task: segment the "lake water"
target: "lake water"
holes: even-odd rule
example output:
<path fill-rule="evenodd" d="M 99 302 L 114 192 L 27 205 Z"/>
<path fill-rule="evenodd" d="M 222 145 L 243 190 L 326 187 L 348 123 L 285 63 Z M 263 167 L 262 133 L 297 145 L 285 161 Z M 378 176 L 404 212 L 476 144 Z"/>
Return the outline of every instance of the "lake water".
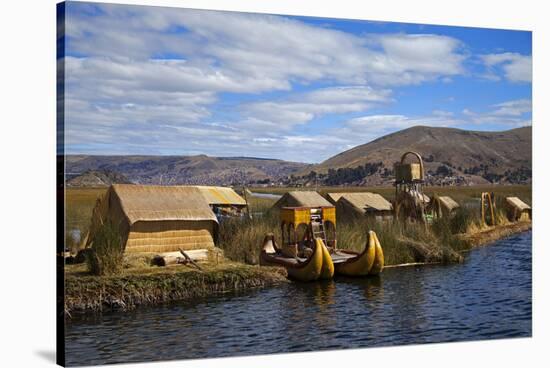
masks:
<path fill-rule="evenodd" d="M 254 192 L 250 192 L 253 197 L 264 198 L 270 199 L 274 199 L 276 200 L 281 198 L 283 196 L 279 194 L 266 193 Z"/>
<path fill-rule="evenodd" d="M 519 337 L 530 337 L 532 332 L 531 245 L 531 232 L 527 232 L 469 252 L 464 264 L 445 266 L 432 266 L 386 269 L 379 278 L 354 279 L 342 278 L 327 282 L 307 283 L 291 283 L 283 286 L 160 306 L 139 309 L 129 313 L 114 312 L 92 317 L 81 317 L 68 321 L 66 328 L 66 356 L 68 365 L 86 365 L 127 362 L 199 358 L 396 345 Z"/>

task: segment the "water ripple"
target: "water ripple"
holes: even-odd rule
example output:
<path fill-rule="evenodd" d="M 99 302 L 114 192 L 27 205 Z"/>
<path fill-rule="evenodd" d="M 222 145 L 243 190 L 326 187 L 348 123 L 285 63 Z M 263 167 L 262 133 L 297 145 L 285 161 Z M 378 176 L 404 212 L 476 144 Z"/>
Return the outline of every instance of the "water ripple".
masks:
<path fill-rule="evenodd" d="M 66 356 L 68 365 L 87 365 L 172 359 L 183 359 L 380 346 L 531 336 L 532 291 L 531 286 L 531 231 L 471 252 L 463 265 L 419 267 L 386 270 L 381 277 L 368 279 L 338 278 L 333 281 L 304 284 L 295 283 L 278 287 L 151 308 L 141 308 L 129 313 L 110 313 L 99 316 L 82 318 L 69 321 L 66 328 Z"/>

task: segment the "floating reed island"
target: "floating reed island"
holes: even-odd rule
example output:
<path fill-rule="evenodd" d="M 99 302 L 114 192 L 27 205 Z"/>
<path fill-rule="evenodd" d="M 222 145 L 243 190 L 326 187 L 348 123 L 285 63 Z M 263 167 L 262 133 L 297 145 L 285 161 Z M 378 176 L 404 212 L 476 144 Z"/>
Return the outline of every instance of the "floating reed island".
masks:
<path fill-rule="evenodd" d="M 233 189 L 218 187 L 114 185 L 107 190 L 97 190 L 86 202 L 86 210 L 74 210 L 83 204 L 83 192 L 73 188 L 67 192 L 68 219 L 75 224 L 78 213 L 86 224 L 80 228 L 83 240 L 72 244 L 71 256 L 61 259 L 65 267 L 65 311 L 68 316 L 78 313 L 112 310 L 127 310 L 140 306 L 204 297 L 210 295 L 271 286 L 296 280 L 312 280 L 335 277 L 340 274 L 377 278 L 384 268 L 412 265 L 458 263 L 464 260 L 464 251 L 531 229 L 530 187 L 490 187 L 491 191 L 478 188 L 424 188 L 421 156 L 412 153 L 419 163 L 408 163 L 402 158 L 393 192 L 378 188 L 324 188 L 319 191 L 287 191 L 279 200 L 255 197 L 246 189 L 241 197 Z M 266 238 L 272 246 L 266 246 Z"/>

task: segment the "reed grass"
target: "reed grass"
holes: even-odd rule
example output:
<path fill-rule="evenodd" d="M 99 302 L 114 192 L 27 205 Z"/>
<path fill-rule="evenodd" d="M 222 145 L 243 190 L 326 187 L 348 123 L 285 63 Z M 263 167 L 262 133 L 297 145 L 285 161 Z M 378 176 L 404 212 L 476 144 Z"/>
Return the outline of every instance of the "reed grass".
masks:
<path fill-rule="evenodd" d="M 432 223 L 425 225 L 419 222 L 399 221 L 392 220 L 382 222 L 369 218 L 356 219 L 351 221 L 340 221 L 337 226 L 338 248 L 348 249 L 358 251 L 363 250 L 366 244 L 368 231 L 372 230 L 376 232 L 384 250 L 386 265 L 393 265 L 417 262 L 431 262 L 446 263 L 461 262 L 463 258 L 460 253 L 471 248 L 474 244 L 468 241 L 467 235 L 473 236 L 491 228 L 481 220 L 479 207 L 464 205 L 470 199 L 469 195 L 474 192 L 469 188 L 465 188 L 463 199 L 458 201 L 462 206 L 455 211 L 453 215 L 434 219 Z M 220 225 L 220 239 L 219 246 L 224 250 L 225 256 L 234 261 L 257 264 L 263 240 L 266 233 L 274 233 L 277 243 L 281 244 L 281 233 L 278 216 L 274 213 L 265 212 L 262 216 L 244 220 L 236 219 L 228 219 Z M 495 215 L 496 225 L 504 226 L 509 224 L 506 214 L 504 204 L 505 198 L 497 196 L 496 210 Z"/>
<path fill-rule="evenodd" d="M 89 271 L 93 274 L 98 276 L 119 274 L 123 267 L 124 253 L 124 245 L 121 235 L 117 226 L 110 222 L 107 222 L 96 231 L 93 241 L 92 251 L 87 254 L 86 259 Z"/>
<path fill-rule="evenodd" d="M 224 256 L 232 260 L 242 262 L 249 264 L 257 264 L 259 260 L 260 249 L 264 238 L 267 233 L 273 233 L 279 236 L 281 231 L 278 217 L 270 213 L 265 213 L 260 217 L 227 219 L 220 224 L 219 233 L 220 235 L 218 245 L 224 252 Z"/>
<path fill-rule="evenodd" d="M 368 229 L 376 231 L 384 248 L 387 264 L 405 263 L 414 260 L 415 255 L 404 241 L 424 242 L 446 253 L 448 249 L 459 251 L 469 249 L 469 245 L 456 234 L 473 234 L 487 230 L 488 226 L 481 221 L 479 213 L 479 198 L 482 191 L 495 192 L 496 202 L 496 221 L 499 226 L 509 224 L 504 209 L 504 197 L 509 196 L 517 196 L 528 204 L 532 203 L 531 186 L 512 185 L 506 186 L 496 186 L 486 185 L 469 187 L 426 187 L 425 192 L 429 195 L 435 194 L 452 196 L 462 206 L 451 219 L 439 219 L 434 221 L 426 233 L 422 225 L 398 223 L 377 223 L 366 220 L 356 224 L 339 222 L 337 227 L 338 247 L 360 250 L 364 246 Z M 270 215 L 268 210 L 276 200 L 269 198 L 263 198 L 248 196 L 249 209 L 254 218 L 238 220 L 230 219 L 222 222 L 219 233 L 220 237 L 218 246 L 224 250 L 225 256 L 232 260 L 254 264 L 258 262 L 261 243 L 266 233 L 273 232 L 280 243 L 280 230 L 278 218 Z M 68 189 L 66 195 L 66 212 L 67 231 L 78 228 L 84 237 L 89 226 L 92 210 L 97 198 L 105 193 L 105 187 L 96 189 Z M 376 192 L 391 200 L 394 194 L 394 187 L 318 187 L 321 193 L 335 192 L 366 191 Z M 281 194 L 297 188 L 251 188 L 252 191 Z M 69 233 L 66 237 L 67 244 L 77 248 L 79 244 L 73 244 Z M 298 188 L 300 190 L 313 190 L 316 188 Z"/>
<path fill-rule="evenodd" d="M 280 268 L 251 266 L 229 262 L 223 264 L 201 263 L 201 271 L 181 265 L 162 267 L 138 266 L 123 270 L 121 274 L 116 276 L 97 276 L 91 275 L 83 269 L 82 265 L 67 266 L 67 273 L 65 283 L 65 314 L 70 317 L 74 313 L 97 312 L 112 310 L 129 310 L 141 305 L 150 305 L 174 301 L 187 300 L 219 293 L 235 292 L 287 282 L 286 271 Z"/>

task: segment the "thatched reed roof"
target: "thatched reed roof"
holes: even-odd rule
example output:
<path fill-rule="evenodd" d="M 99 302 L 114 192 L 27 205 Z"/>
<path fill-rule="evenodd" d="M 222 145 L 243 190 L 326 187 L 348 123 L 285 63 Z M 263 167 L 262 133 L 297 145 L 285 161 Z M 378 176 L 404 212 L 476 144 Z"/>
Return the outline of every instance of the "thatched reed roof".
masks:
<path fill-rule="evenodd" d="M 449 211 L 452 211 L 460 207 L 460 205 L 450 197 L 448 196 L 437 196 L 437 199 L 441 202 L 439 203 Z"/>
<path fill-rule="evenodd" d="M 532 208 L 527 204 L 521 200 L 517 197 L 507 197 L 506 200 L 509 205 L 515 208 L 520 211 L 529 210 Z"/>
<path fill-rule="evenodd" d="M 159 186 L 120 184 L 115 184 L 110 189 L 118 198 L 123 212 L 131 225 L 138 221 L 158 221 L 177 220 L 194 221 L 209 220 L 217 222 L 216 216 L 214 215 L 204 197 L 199 189 L 195 187 L 181 186 Z"/>
<path fill-rule="evenodd" d="M 337 192 L 335 193 L 327 193 L 326 196 L 328 200 L 334 204 L 336 204 L 336 202 L 346 193 Z"/>
<path fill-rule="evenodd" d="M 338 201 L 344 201 L 355 208 L 360 211 L 392 211 L 392 204 L 380 195 L 380 194 L 368 192 L 355 192 L 353 193 L 339 193 L 340 197 Z"/>
<path fill-rule="evenodd" d="M 420 202 L 424 202 L 424 204 L 428 204 L 431 201 L 428 195 L 419 192 L 415 190 L 411 190 L 408 192 L 406 192 L 407 194 L 408 195 L 416 201 Z"/>
<path fill-rule="evenodd" d="M 329 202 L 324 198 L 317 192 L 313 191 L 292 191 L 284 194 L 273 206 L 273 208 L 290 207 L 334 207 L 334 205 Z"/>
<path fill-rule="evenodd" d="M 227 187 L 211 186 L 195 186 L 198 188 L 209 205 L 226 205 L 245 206 L 247 202 L 240 196 L 231 188 Z"/>

